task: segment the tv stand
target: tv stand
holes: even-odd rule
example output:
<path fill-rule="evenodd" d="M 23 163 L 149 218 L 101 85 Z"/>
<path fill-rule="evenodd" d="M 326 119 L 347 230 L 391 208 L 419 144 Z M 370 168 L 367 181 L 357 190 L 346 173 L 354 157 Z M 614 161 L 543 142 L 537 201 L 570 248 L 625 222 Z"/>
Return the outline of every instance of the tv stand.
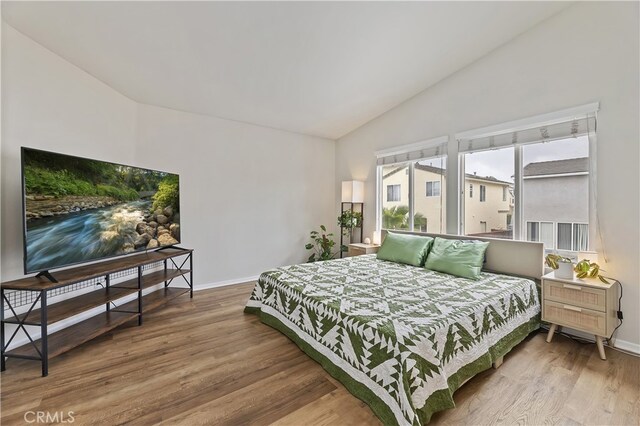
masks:
<path fill-rule="evenodd" d="M 47 279 L 53 283 L 58 283 L 58 279 L 57 281 L 54 276 L 47 270 L 46 270 L 38 273 L 35 277 L 38 278 L 43 277 Z"/>
<path fill-rule="evenodd" d="M 163 246 L 155 250 L 158 251 L 162 251 L 170 249 L 181 250 L 190 250 L 185 248 L 184 248 L 174 245 L 170 245 L 166 246 Z"/>
<path fill-rule="evenodd" d="M 166 247 L 165 250 L 142 253 L 88 265 L 57 271 L 55 279 L 47 270 L 31 277 L 2 283 L 0 289 L 2 308 L 0 312 L 1 371 L 5 371 L 7 358 L 17 358 L 41 361 L 43 376 L 48 376 L 48 360 L 62 354 L 129 321 L 137 320 L 138 325 L 142 325 L 144 314 L 153 309 L 159 308 L 171 300 L 188 293 L 193 298 L 193 249 Z M 105 286 L 53 304 L 47 302 L 52 290 L 91 280 L 97 278 L 103 280 Z M 22 291 L 35 293 L 35 298 L 29 303 L 27 312 L 18 313 L 6 294 L 6 290 Z M 102 306 L 103 312 L 53 333 L 48 332 L 49 325 Z M 30 340 L 25 344 L 8 350 L 18 331 L 22 330 Z M 6 324 L 17 326 L 6 342 Z M 143 269 L 146 265 L 162 264 L 163 268 Z M 122 282 L 113 283 L 123 272 L 127 275 Z M 31 335 L 33 328 L 40 329 L 40 338 Z M 143 290 L 155 286 L 159 287 L 143 294 Z M 173 284 L 174 280 L 180 281 L 178 285 Z"/>

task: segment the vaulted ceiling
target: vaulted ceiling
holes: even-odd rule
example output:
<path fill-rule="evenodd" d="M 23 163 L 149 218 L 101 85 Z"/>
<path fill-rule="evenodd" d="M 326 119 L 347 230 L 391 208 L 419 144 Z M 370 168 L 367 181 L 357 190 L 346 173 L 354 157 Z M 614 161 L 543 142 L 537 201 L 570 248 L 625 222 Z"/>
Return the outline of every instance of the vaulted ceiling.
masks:
<path fill-rule="evenodd" d="M 13 27 L 130 98 L 139 102 L 335 139 L 351 131 L 460 69 L 565 8 L 569 3 L 547 2 L 152 2 L 12 2 L 2 1 L 3 19 Z"/>

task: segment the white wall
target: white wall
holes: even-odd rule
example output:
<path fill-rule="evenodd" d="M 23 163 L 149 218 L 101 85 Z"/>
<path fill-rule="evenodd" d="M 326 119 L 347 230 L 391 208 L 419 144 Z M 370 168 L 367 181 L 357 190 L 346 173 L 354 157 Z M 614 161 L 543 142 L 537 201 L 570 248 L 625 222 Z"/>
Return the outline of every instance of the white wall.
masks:
<path fill-rule="evenodd" d="M 620 279 L 624 286 L 623 307 L 625 322 L 618 335 L 619 339 L 640 346 L 639 227 L 638 161 L 639 157 L 639 42 L 638 3 L 577 3 L 474 63 L 339 140 L 336 152 L 336 189 L 342 180 L 366 180 L 366 217 L 375 217 L 375 166 L 374 151 L 443 135 L 451 135 L 447 170 L 454 177 L 458 172 L 457 145 L 453 137 L 454 133 L 598 101 L 602 105 L 598 118 L 597 182 L 598 210 L 603 238 L 609 261 L 604 267 L 609 274 Z M 448 232 L 456 233 L 458 197 L 450 197 L 447 201 Z M 449 179 L 447 192 L 454 195 L 457 191 L 455 179 Z M 365 225 L 367 235 L 372 234 L 374 222 L 369 220 Z M 598 241 L 595 249 L 603 250 Z"/>
<path fill-rule="evenodd" d="M 34 42 L 3 22 L 2 27 L 2 125 L 1 166 L 1 277 L 3 281 L 23 276 L 22 255 L 22 219 L 20 169 L 20 147 L 24 146 L 129 164 L 134 163 L 136 128 L 136 104 L 78 68 Z"/>
<path fill-rule="evenodd" d="M 337 216 L 333 208 L 335 171 L 334 167 L 335 141 L 242 123 L 141 104 L 138 108 L 138 141 L 135 164 L 179 173 L 181 181 L 181 235 L 184 246 L 195 248 L 194 267 L 196 284 L 208 284 L 254 276 L 276 266 L 303 262 L 309 254 L 304 248 L 310 231 L 322 223 L 334 229 Z"/>
<path fill-rule="evenodd" d="M 26 146 L 175 172 L 181 175 L 182 245 L 195 248 L 195 284 L 208 284 L 254 276 L 269 268 L 303 261 L 309 255 L 304 248 L 310 231 L 322 224 L 335 228 L 336 216 L 333 210 L 335 141 L 139 104 L 125 97 L 78 68 L 34 42 L 3 22 L 2 27 L 2 257 L 2 281 L 23 276 L 20 168 L 20 146 Z"/>

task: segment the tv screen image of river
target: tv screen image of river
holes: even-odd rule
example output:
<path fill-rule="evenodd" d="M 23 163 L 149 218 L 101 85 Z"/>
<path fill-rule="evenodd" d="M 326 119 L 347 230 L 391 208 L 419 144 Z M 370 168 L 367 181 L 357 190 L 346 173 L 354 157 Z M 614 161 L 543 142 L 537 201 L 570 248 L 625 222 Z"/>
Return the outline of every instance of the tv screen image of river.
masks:
<path fill-rule="evenodd" d="M 36 272 L 141 251 L 178 244 L 180 239 L 179 176 L 174 174 L 26 148 L 22 149 L 25 228 L 25 273 Z"/>

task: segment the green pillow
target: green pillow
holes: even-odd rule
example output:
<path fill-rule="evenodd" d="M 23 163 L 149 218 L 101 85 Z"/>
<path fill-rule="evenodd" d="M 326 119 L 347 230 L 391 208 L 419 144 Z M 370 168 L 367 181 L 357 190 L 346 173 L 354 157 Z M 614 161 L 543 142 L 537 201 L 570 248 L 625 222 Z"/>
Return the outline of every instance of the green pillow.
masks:
<path fill-rule="evenodd" d="M 427 253 L 433 241 L 431 237 L 403 234 L 392 233 L 388 232 L 377 254 L 377 259 L 385 260 L 394 262 L 407 264 L 415 266 L 422 266 Z"/>
<path fill-rule="evenodd" d="M 481 271 L 483 265 L 485 252 L 490 242 L 454 240 L 436 237 L 432 247 L 426 260 L 425 267 L 432 270 L 446 273 L 464 278 L 477 279 Z"/>

